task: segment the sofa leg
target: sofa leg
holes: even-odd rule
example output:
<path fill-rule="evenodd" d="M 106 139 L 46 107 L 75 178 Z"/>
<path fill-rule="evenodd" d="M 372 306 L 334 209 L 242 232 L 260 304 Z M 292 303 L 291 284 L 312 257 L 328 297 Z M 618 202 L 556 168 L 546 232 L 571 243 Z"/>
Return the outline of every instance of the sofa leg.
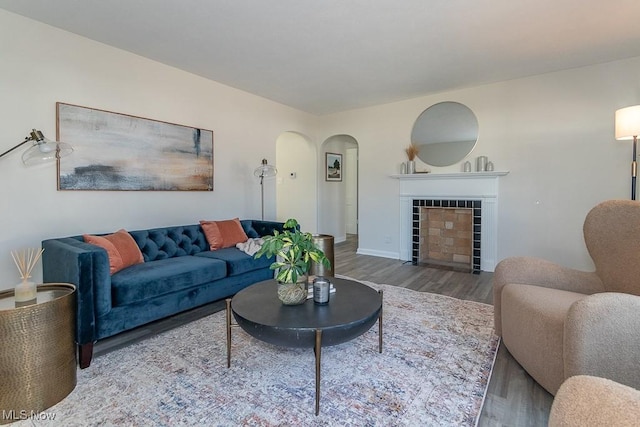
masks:
<path fill-rule="evenodd" d="M 94 342 L 83 344 L 78 344 L 79 364 L 80 368 L 83 369 L 89 367 L 92 359 Z"/>

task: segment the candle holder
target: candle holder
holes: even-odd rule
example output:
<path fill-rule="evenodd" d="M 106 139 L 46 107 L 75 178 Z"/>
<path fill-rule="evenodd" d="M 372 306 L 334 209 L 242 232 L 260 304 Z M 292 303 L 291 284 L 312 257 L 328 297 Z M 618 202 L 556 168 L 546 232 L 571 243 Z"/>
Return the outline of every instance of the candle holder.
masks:
<path fill-rule="evenodd" d="M 330 288 L 330 282 L 323 277 L 316 277 L 313 282 L 313 297 L 314 303 L 320 305 L 324 305 L 328 304 L 329 300 Z"/>

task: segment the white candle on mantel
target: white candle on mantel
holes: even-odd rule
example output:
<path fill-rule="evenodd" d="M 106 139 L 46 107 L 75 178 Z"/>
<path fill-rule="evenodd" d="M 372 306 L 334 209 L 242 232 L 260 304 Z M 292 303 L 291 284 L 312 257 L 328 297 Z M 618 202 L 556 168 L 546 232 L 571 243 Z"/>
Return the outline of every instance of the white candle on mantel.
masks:
<path fill-rule="evenodd" d="M 37 291 L 36 284 L 25 280 L 16 286 L 14 292 L 14 298 L 16 302 L 25 302 L 34 300 L 37 296 Z"/>

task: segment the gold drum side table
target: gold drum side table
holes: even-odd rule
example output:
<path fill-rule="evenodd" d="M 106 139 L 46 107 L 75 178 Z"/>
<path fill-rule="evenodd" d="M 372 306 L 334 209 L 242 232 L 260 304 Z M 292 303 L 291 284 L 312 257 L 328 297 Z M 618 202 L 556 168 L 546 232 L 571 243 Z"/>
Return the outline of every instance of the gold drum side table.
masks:
<path fill-rule="evenodd" d="M 0 350 L 0 424 L 16 421 L 45 410 L 60 401 L 72 391 L 76 384 L 76 349 L 74 341 L 75 319 L 75 285 L 57 283 L 37 286 L 37 302 L 23 306 L 17 306 L 14 297 L 14 290 L 0 291 L 0 336 L 3 342 Z"/>
<path fill-rule="evenodd" d="M 333 277 L 335 276 L 334 261 L 334 236 L 326 234 L 313 234 L 313 243 L 321 250 L 322 250 L 330 262 L 330 268 L 326 269 L 323 265 L 312 262 L 309 271 L 309 275 L 316 276 L 326 276 Z"/>

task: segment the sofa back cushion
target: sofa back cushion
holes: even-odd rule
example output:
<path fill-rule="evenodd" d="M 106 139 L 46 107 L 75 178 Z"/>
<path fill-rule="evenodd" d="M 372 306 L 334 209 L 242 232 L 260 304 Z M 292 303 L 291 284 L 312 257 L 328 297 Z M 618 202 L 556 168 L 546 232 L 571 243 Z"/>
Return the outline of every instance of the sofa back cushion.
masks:
<path fill-rule="evenodd" d="M 241 220 L 240 223 L 242 227 L 243 230 L 247 236 L 247 238 L 257 238 L 262 236 L 254 229 L 252 220 Z"/>
<path fill-rule="evenodd" d="M 200 224 L 175 226 L 143 230 L 129 231 L 142 253 L 145 262 L 187 255 L 193 255 L 205 251 L 209 251 L 210 247 Z M 270 234 L 276 229 L 282 231 L 283 223 L 267 221 L 241 220 L 240 225 L 247 238 L 259 237 Z M 82 241 L 83 236 L 73 236 L 74 239 Z"/>
<path fill-rule="evenodd" d="M 195 254 L 209 249 L 206 239 L 199 225 L 187 225 L 183 226 L 177 226 L 144 230 L 132 231 L 130 233 L 135 240 L 143 255 L 145 262 Z"/>

